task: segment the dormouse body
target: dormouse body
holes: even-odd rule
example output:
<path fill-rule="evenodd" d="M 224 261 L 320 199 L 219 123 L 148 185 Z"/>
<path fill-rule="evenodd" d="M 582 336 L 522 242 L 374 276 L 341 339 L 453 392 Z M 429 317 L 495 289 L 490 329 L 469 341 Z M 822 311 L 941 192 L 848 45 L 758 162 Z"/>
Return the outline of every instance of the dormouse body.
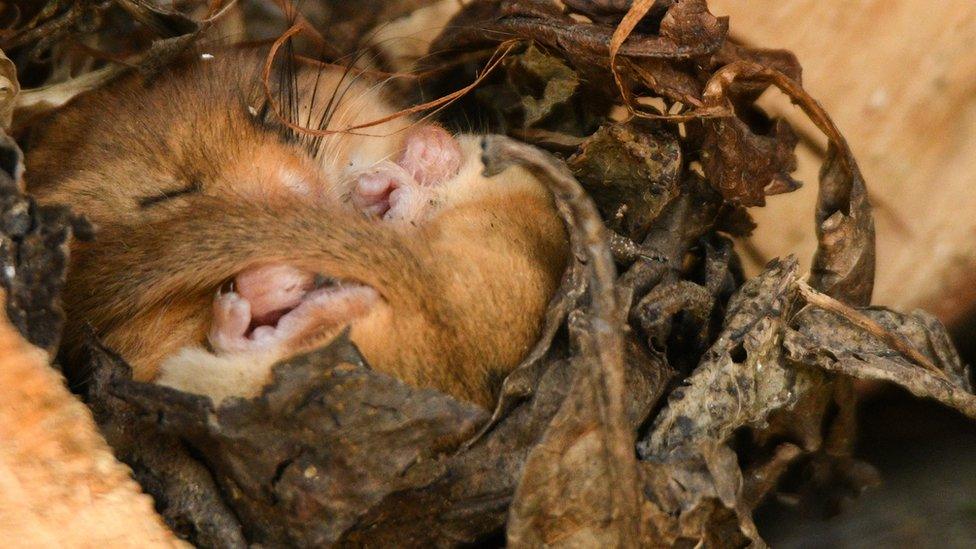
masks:
<path fill-rule="evenodd" d="M 386 117 L 398 110 L 379 84 L 341 69 L 302 66 L 272 75 L 274 105 L 261 87 L 264 53 L 227 51 L 171 69 L 149 81 L 135 74 L 74 100 L 34 133 L 26 158 L 28 188 L 40 201 L 69 204 L 96 224 L 96 240 L 74 245 L 65 296 L 68 325 L 65 341 L 69 369 L 89 327 L 133 366 L 134 377 L 220 398 L 257 395 L 278 360 L 323 345 L 345 328 L 373 367 L 415 385 L 434 388 L 489 407 L 499 379 L 518 363 L 537 338 L 546 305 L 560 280 L 567 254 L 564 230 L 545 188 L 525 170 L 515 167 L 488 179 L 483 174 L 479 136 L 453 135 L 438 126 L 403 117 L 361 130 L 315 137 L 289 129 L 274 112 L 277 107 L 293 124 L 339 130 Z"/>

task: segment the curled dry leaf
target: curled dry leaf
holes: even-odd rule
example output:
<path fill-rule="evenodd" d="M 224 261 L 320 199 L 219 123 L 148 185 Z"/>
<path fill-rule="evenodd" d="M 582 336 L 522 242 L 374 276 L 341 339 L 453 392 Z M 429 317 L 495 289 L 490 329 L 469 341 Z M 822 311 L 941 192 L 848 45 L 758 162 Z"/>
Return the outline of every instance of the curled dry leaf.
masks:
<path fill-rule="evenodd" d="M 866 309 L 861 311 L 894 337 L 903 338 L 911 349 L 935 365 L 935 371 L 925 368 L 900 348 L 889 345 L 890 339 L 865 330 L 850 319 L 828 310 L 812 308 L 799 313 L 795 319 L 795 331 L 789 332 L 784 343 L 788 358 L 793 361 L 817 366 L 827 371 L 862 379 L 882 380 L 901 386 L 917 396 L 934 399 L 976 420 L 976 396 L 972 392 L 969 369 L 963 365 L 949 341 L 944 327 L 930 315 L 922 312 L 907 315 L 881 308 Z"/>
<path fill-rule="evenodd" d="M 671 55 L 642 55 L 630 57 L 676 59 L 703 57 L 720 49 L 728 31 L 728 18 L 716 18 L 710 13 L 704 0 L 689 0 L 668 3 L 651 0 L 639 0 L 634 2 L 615 28 L 609 44 L 609 68 L 626 107 L 632 114 L 656 118 L 659 113 L 648 113 L 637 108 L 631 88 L 625 82 L 617 66 L 617 57 L 621 54 L 626 55 L 625 44 L 634 40 L 633 33 L 638 24 L 663 4 L 667 4 L 667 10 L 663 12 L 658 24 L 659 34 L 658 41 Z M 660 85 L 652 67 L 662 68 L 661 62 L 635 70 L 652 89 Z M 672 73 L 665 76 L 664 81 L 681 80 Z M 698 104 L 697 100 L 691 99 L 692 104 Z"/>
<path fill-rule="evenodd" d="M 706 88 L 705 99 L 706 110 L 730 108 L 730 92 L 736 83 L 752 86 L 763 84 L 775 86 L 788 96 L 828 138 L 830 144 L 821 171 L 816 217 L 817 225 L 818 249 L 813 261 L 811 284 L 831 296 L 856 306 L 863 306 L 869 304 L 873 287 L 875 263 L 875 238 L 874 223 L 863 177 L 846 141 L 822 107 L 794 79 L 773 67 L 768 67 L 752 61 L 736 61 L 722 68 L 713 75 Z M 765 186 L 776 181 L 768 178 L 758 180 Z M 748 168 L 733 168 L 733 172 L 745 172 Z M 750 196 L 758 195 L 754 188 Z M 790 159 L 791 167 L 796 161 Z"/>
<path fill-rule="evenodd" d="M 704 137 L 702 145 L 701 160 L 707 178 L 728 200 L 748 206 L 765 205 L 765 195 L 794 190 L 800 186 L 790 175 L 796 168 L 796 158 L 794 152 L 798 139 L 784 119 L 770 122 L 760 113 L 752 112 L 768 128 L 764 131 L 746 123 L 734 109 L 747 110 L 749 105 L 741 103 L 743 94 L 753 101 L 769 83 L 750 79 L 742 67 L 760 67 L 763 71 L 772 70 L 764 65 L 736 62 L 722 68 L 712 76 L 705 88 L 702 110 L 715 113 L 723 111 L 727 114 L 703 119 Z"/>
<path fill-rule="evenodd" d="M 795 405 L 806 393 L 825 383 L 822 375 L 815 371 L 797 371 L 784 364 L 780 340 L 791 308 L 791 288 L 796 276 L 796 261 L 791 259 L 770 264 L 764 273 L 744 285 L 730 302 L 724 329 L 692 375 L 670 395 L 667 405 L 656 418 L 647 436 L 638 445 L 651 505 L 645 519 L 650 522 L 651 541 L 658 545 L 671 545 L 682 539 L 705 542 L 713 538 L 715 532 L 725 532 L 731 538 L 718 544 L 722 547 L 739 545 L 734 540 L 757 542 L 759 537 L 751 518 L 752 509 L 741 493 L 743 477 L 728 443 L 737 429 L 745 427 L 761 428 L 773 411 Z"/>
<path fill-rule="evenodd" d="M 850 457 L 851 397 L 848 379 L 837 375 L 894 382 L 919 396 L 933 398 L 972 418 L 976 408 L 976 397 L 971 391 L 968 373 L 949 343 L 944 328 L 923 312 L 905 316 L 882 308 L 859 311 L 881 328 L 871 327 L 831 308 L 820 308 L 815 300 L 803 307 L 804 283 L 797 278 L 795 259 L 771 262 L 764 273 L 745 284 L 729 302 L 724 329 L 691 376 L 673 392 L 645 438 L 638 445 L 651 505 L 645 517 L 653 543 L 665 545 L 688 539 L 723 547 L 737 545 L 736 541 L 761 542 L 750 515 L 765 493 L 775 488 L 767 475 L 783 470 L 804 452 L 811 452 L 813 474 L 831 483 L 874 483 L 873 473 Z M 749 470 L 741 470 L 731 443 L 744 430 L 750 431 L 752 444 L 775 445 L 768 452 L 751 453 Z M 822 431 L 831 406 L 840 406 L 830 429 Z M 935 373 L 924 368 L 912 357 L 923 357 L 937 366 Z M 715 539 L 716 531 L 730 538 Z"/>
<path fill-rule="evenodd" d="M 577 22 L 557 7 L 555 3 L 541 2 L 521 2 L 510 0 L 485 0 L 470 3 L 452 20 L 450 25 L 430 47 L 430 51 L 440 52 L 482 48 L 499 42 L 499 36 L 522 38 L 567 53 L 572 60 L 600 58 L 605 60 L 614 48 L 618 55 L 639 58 L 684 59 L 707 55 L 719 49 L 727 31 L 727 20 L 710 16 L 703 0 L 687 0 L 672 3 L 667 11 L 662 11 L 658 22 L 659 34 L 630 34 L 614 39 L 615 27 Z"/>
<path fill-rule="evenodd" d="M 572 388 L 540 443 L 529 454 L 511 510 L 508 540 L 512 546 L 531 546 L 557 541 L 569 544 L 595 542 L 635 548 L 640 541 L 638 473 L 632 452 L 635 422 L 627 419 L 628 402 L 646 402 L 649 407 L 659 394 L 664 379 L 662 363 L 652 370 L 651 383 L 628 384 L 622 323 L 625 317 L 614 283 L 616 277 L 605 229 L 592 202 L 586 199 L 580 186 L 566 168 L 550 159 L 542 152 L 500 137 L 486 138 L 486 166 L 491 170 L 508 162 L 519 162 L 547 184 L 560 202 L 565 204 L 578 233 L 573 236 L 584 256 L 590 311 L 577 311 L 570 319 L 570 337 L 581 367 L 572 384 Z M 631 395 L 627 385 L 653 389 L 648 393 Z M 578 483 L 581 474 L 592 482 Z"/>
<path fill-rule="evenodd" d="M 721 198 L 698 175 L 686 174 L 679 187 L 681 193 L 668 203 L 651 226 L 641 246 L 644 252 L 621 276 L 618 284 L 639 298 L 663 280 L 672 281 L 681 273 L 686 254 L 714 227 L 721 210 Z"/>
<path fill-rule="evenodd" d="M 731 240 L 723 237 L 714 236 L 700 241 L 702 257 L 695 259 L 700 263 L 693 281 L 670 274 L 662 277 L 661 281 L 632 305 L 630 312 L 630 324 L 640 328 L 640 332 L 652 349 L 666 349 L 673 367 L 682 372 L 690 372 L 697 364 L 705 350 L 714 339 L 723 319 L 726 302 L 739 286 L 743 277 Z"/>
<path fill-rule="evenodd" d="M 549 352 L 557 332 L 591 283 L 585 263 L 588 257 L 596 253 L 590 247 L 609 246 L 603 237 L 605 229 L 598 214 L 590 209 L 591 203 L 573 177 L 553 159 L 533 149 L 510 140 L 488 138 L 483 143 L 483 160 L 486 176 L 498 173 L 513 162 L 525 161 L 526 153 L 536 163 L 535 170 L 552 192 L 560 215 L 567 227 L 572 253 L 570 264 L 567 268 L 556 294 L 549 303 L 540 340 L 518 366 L 505 379 L 494 414 L 486 429 L 490 428 L 518 402 L 530 396 L 541 372 L 542 360 Z"/>
<path fill-rule="evenodd" d="M 811 285 L 831 296 L 856 306 L 864 306 L 870 303 L 873 289 L 876 257 L 874 223 L 865 183 L 857 165 L 845 142 L 832 141 L 828 148 L 827 155 L 821 170 L 816 214 L 818 245 L 811 269 Z"/>
<path fill-rule="evenodd" d="M 138 408 L 113 394 L 112 390 L 131 379 L 131 368 L 117 355 L 96 342 L 91 342 L 89 349 L 92 378 L 86 393 L 86 402 L 91 409 L 100 431 L 113 450 L 116 457 L 132 467 L 134 477 L 144 489 L 154 497 L 156 509 L 177 536 L 199 546 L 221 548 L 245 547 L 246 541 L 237 518 L 222 497 L 210 470 L 190 453 L 188 446 L 179 437 L 161 432 L 152 419 L 144 417 Z"/>
<path fill-rule="evenodd" d="M 15 102 L 20 92 L 20 86 L 17 74 L 16 67 L 12 61 L 0 49 L 0 125 L 4 130 L 8 129 L 11 125 Z"/>
<path fill-rule="evenodd" d="M 105 84 L 120 74 L 126 69 L 120 66 L 110 66 L 61 82 L 25 90 L 18 96 L 16 104 L 16 126 L 24 127 L 39 117 L 64 105 L 73 98 L 87 91 L 95 89 Z"/>
<path fill-rule="evenodd" d="M 637 515 L 620 515 L 626 511 L 616 499 L 614 469 L 608 466 L 608 453 L 602 420 L 595 412 L 599 407 L 593 385 L 587 382 L 585 361 L 579 360 L 575 364 L 571 389 L 537 445 L 529 453 L 510 511 L 506 542 L 513 547 L 566 546 L 641 547 L 640 525 L 636 523 Z M 648 354 L 639 343 L 629 342 L 626 375 L 628 402 L 627 418 L 630 430 L 635 430 L 663 392 L 668 370 L 661 357 Z M 576 330 L 587 330 L 586 319 L 581 315 L 574 315 L 570 325 Z"/>
<path fill-rule="evenodd" d="M 765 205 L 765 195 L 794 190 L 800 186 L 790 175 L 796 168 L 794 149 L 798 141 L 790 126 L 783 120 L 776 121 L 767 135 L 757 133 L 737 117 L 732 116 L 705 120 L 704 125 L 706 132 L 701 157 L 706 176 L 728 200 L 747 206 L 758 206 Z"/>

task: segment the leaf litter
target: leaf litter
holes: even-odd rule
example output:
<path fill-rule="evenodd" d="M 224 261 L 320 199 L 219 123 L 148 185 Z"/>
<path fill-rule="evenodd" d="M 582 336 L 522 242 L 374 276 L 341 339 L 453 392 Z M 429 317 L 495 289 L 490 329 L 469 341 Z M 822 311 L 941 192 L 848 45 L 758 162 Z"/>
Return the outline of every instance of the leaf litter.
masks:
<path fill-rule="evenodd" d="M 214 405 L 207 399 L 131 380 L 127 365 L 94 340 L 88 354 L 93 376 L 84 394 L 109 442 L 157 503 L 157 509 L 177 534 L 200 546 L 358 545 L 667 546 L 763 546 L 751 515 L 764 498 L 779 491 L 786 471 L 804 470 L 809 488 L 856 492 L 877 479 L 871 468 L 853 458 L 855 379 L 884 380 L 976 419 L 971 379 L 938 320 L 923 312 L 901 313 L 870 305 L 875 266 L 873 221 L 866 186 L 849 147 L 820 105 L 801 88 L 799 63 L 790 52 L 752 48 L 728 41 L 728 20 L 711 15 L 704 0 L 479 0 L 464 5 L 436 39 L 411 82 L 418 97 L 450 97 L 429 103 L 446 125 L 483 121 L 483 130 L 516 137 L 536 148 L 496 134 L 482 140 L 489 172 L 514 162 L 525 166 L 550 187 L 569 232 L 574 257 L 550 305 L 540 341 L 502 384 L 497 409 L 489 411 L 372 371 L 347 339 L 277 365 L 274 380 L 260 397 Z M 361 11 L 328 1 L 301 14 L 287 1 L 189 2 L 53 0 L 43 3 L 13 2 L 17 15 L 0 37 L 0 122 L 17 136 L 42 114 L 128 70 L 154 71 L 180 57 L 230 18 L 251 39 L 274 39 L 289 26 L 302 53 L 332 63 L 361 45 L 376 26 L 433 3 L 373 0 Z M 90 228 L 63 209 L 37 208 L 21 189 L 22 154 L 6 133 L 0 146 L 0 248 L 9 317 L 30 340 L 54 353 L 62 322 L 59 301 L 71 237 L 90 238 Z M 794 190 L 796 136 L 786 121 L 770 119 L 754 102 L 767 88 L 776 87 L 801 108 L 829 139 L 815 214 L 818 248 L 808 277 L 791 257 L 771 261 L 760 275 L 746 281 L 730 239 L 753 230 L 746 208 L 765 204 L 765 196 Z"/>

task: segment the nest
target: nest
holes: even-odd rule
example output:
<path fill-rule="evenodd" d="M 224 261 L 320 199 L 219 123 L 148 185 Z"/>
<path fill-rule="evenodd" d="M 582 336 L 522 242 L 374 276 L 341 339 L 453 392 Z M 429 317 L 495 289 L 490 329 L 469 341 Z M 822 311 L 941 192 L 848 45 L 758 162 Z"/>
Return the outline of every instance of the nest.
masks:
<path fill-rule="evenodd" d="M 132 380 L 124 361 L 93 339 L 89 352 L 93 376 L 82 395 L 119 459 L 128 464 L 170 528 L 183 539 L 206 547 L 360 545 L 740 546 L 763 543 L 751 516 L 759 503 L 775 493 L 828 503 L 855 493 L 877 479 L 871 468 L 853 458 L 855 379 L 884 380 L 976 418 L 970 378 L 938 320 L 922 312 L 904 314 L 869 305 L 874 274 L 874 228 L 865 184 L 844 137 L 800 84 L 800 65 L 790 52 L 747 47 L 728 40 L 728 20 L 710 15 L 704 0 L 562 0 L 478 0 L 460 9 L 401 85 L 404 93 L 445 98 L 427 103 L 444 124 L 488 130 L 483 157 L 490 171 L 519 162 L 551 189 L 571 237 L 573 259 L 547 312 L 541 340 L 503 383 L 497 407 L 491 411 L 373 372 L 346 338 L 276 366 L 274 380 L 257 399 L 235 399 L 217 407 L 206 398 Z M 373 29 L 424 9 L 444 9 L 445 2 L 378 0 L 318 3 L 299 13 L 286 2 L 183 2 L 172 8 L 146 0 L 52 0 L 42 7 L 23 1 L 3 36 L 8 132 L 19 136 L 42 114 L 127 69 L 151 73 L 202 43 L 229 18 L 246 39 L 274 41 L 332 63 L 366 47 L 376 54 L 378 70 L 398 73 L 401 61 L 371 40 Z M 32 343 L 54 351 L 63 317 L 58 305 L 70 237 L 98 238 L 65 208 L 39 207 L 16 186 L 22 172 L 18 146 L 5 138 L 0 225 L 8 317 Z M 771 87 L 786 95 L 829 138 L 814 215 L 819 247 L 807 278 L 791 256 L 770 262 L 761 274 L 746 280 L 732 242 L 753 229 L 746 207 L 762 206 L 767 195 L 792 191 L 797 137 L 785 120 L 770 120 L 754 102 Z"/>

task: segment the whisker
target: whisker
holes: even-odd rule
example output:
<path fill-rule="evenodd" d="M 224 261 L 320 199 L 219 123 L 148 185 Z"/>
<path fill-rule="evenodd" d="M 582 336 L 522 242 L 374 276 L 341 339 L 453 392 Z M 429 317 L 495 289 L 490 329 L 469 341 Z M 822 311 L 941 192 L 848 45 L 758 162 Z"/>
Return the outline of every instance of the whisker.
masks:
<path fill-rule="evenodd" d="M 362 77 L 361 73 L 355 74 L 340 94 L 339 89 L 355 67 L 367 52 L 366 50 L 360 50 L 355 57 L 352 58 L 338 81 L 331 97 L 316 127 L 319 130 L 326 130 L 331 125 L 334 116 L 346 94 L 355 83 Z M 315 144 L 314 155 L 319 151 L 323 139 L 320 137 L 315 140 Z"/>
<path fill-rule="evenodd" d="M 330 113 L 336 104 L 340 87 L 354 64 L 356 58 L 353 58 L 347 66 L 337 82 L 328 102 L 324 108 L 321 116 L 316 127 L 320 129 L 327 124 L 327 120 L 331 117 Z M 315 136 L 311 141 L 312 150 L 310 151 L 314 159 L 318 155 L 325 136 Z"/>

